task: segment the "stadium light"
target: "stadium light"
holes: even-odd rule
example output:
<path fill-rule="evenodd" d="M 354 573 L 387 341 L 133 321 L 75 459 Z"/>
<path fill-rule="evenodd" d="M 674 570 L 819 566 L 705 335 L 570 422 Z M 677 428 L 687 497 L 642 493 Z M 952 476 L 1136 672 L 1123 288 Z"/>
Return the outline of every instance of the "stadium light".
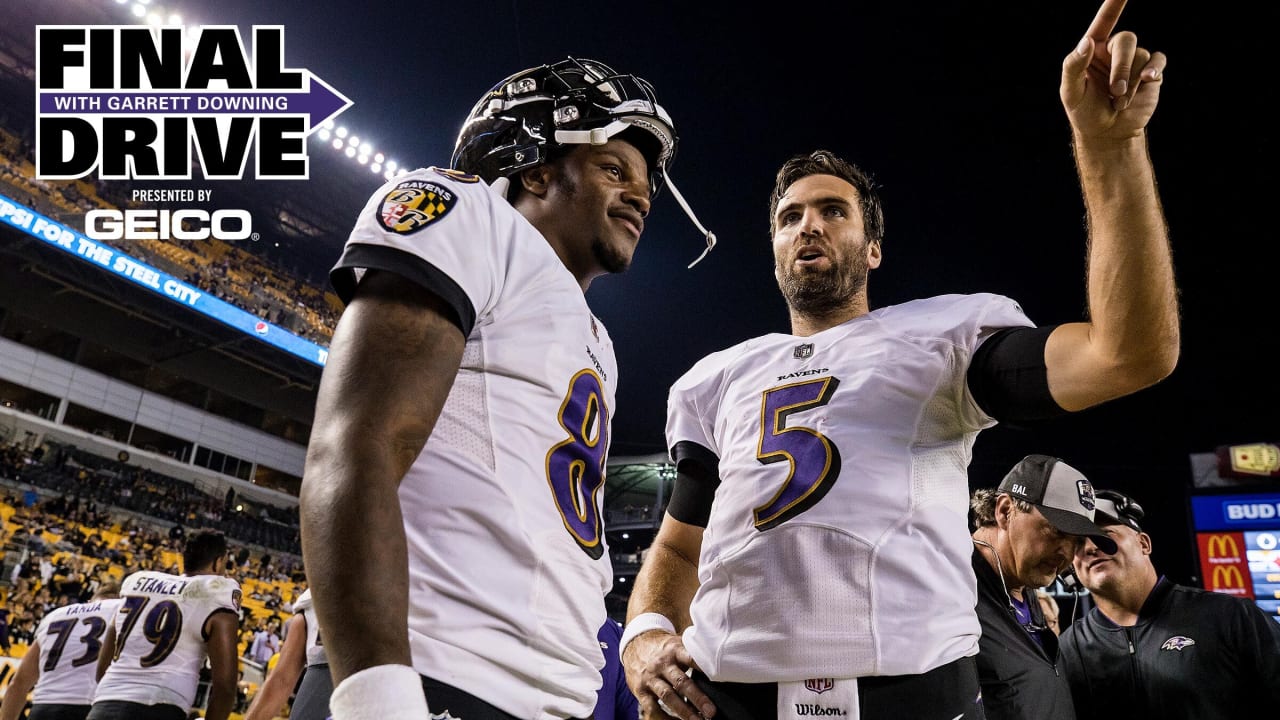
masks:
<path fill-rule="evenodd" d="M 374 162 L 370 167 L 371 171 L 375 174 L 381 173 L 382 168 L 381 163 Z"/>
<path fill-rule="evenodd" d="M 389 171 L 394 171 L 398 167 L 398 163 L 394 160 L 390 160 L 386 162 L 386 166 Z"/>
<path fill-rule="evenodd" d="M 332 142 L 333 147 L 338 150 L 341 150 L 343 146 L 342 140 L 335 138 Z"/>
<path fill-rule="evenodd" d="M 385 158 L 383 153 L 379 152 L 374 155 L 374 160 L 376 163 L 380 163 L 384 162 Z"/>
<path fill-rule="evenodd" d="M 360 141 L 357 135 L 351 135 L 348 139 L 348 145 L 354 148 L 358 146 Z"/>
<path fill-rule="evenodd" d="M 152 12 L 147 15 L 146 19 L 148 24 L 154 27 L 162 26 L 163 22 L 161 17 L 157 12 Z"/>
<path fill-rule="evenodd" d="M 354 147 L 348 146 L 345 151 L 346 157 L 354 157 L 356 153 L 356 149 Z"/>
<path fill-rule="evenodd" d="M 321 129 L 319 132 L 319 136 L 322 141 L 328 141 L 331 137 L 331 132 L 326 129 Z"/>
<path fill-rule="evenodd" d="M 372 144 L 367 141 L 362 143 L 360 147 L 360 151 L 366 155 L 372 152 Z"/>
<path fill-rule="evenodd" d="M 143 18 L 146 14 L 146 9 L 143 5 L 139 4 L 134 4 L 131 9 L 132 14 L 136 17 Z"/>
<path fill-rule="evenodd" d="M 343 126 L 339 126 L 335 132 L 336 136 L 339 138 L 345 138 L 348 134 L 348 130 Z"/>
<path fill-rule="evenodd" d="M 368 163 L 369 159 L 368 155 L 360 154 L 357 160 L 362 166 Z"/>
<path fill-rule="evenodd" d="M 169 25 L 182 25 L 182 17 L 175 13 L 169 15 L 168 22 Z"/>

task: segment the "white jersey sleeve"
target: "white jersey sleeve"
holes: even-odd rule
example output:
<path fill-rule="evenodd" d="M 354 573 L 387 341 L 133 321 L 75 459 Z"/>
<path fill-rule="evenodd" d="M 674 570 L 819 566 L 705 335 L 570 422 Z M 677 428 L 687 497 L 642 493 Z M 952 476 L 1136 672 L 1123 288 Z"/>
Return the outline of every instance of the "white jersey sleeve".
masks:
<path fill-rule="evenodd" d="M 972 549 L 967 525 L 968 467 L 977 433 L 996 422 L 976 405 L 967 387 L 967 371 L 976 348 L 1000 328 L 1032 325 L 1013 301 L 997 295 L 948 295 L 882 308 L 806 338 L 781 333 L 759 337 L 707 357 L 676 382 L 670 394 L 666 441 L 676 456 L 681 443 L 697 444 L 714 454 L 720 478 L 704 534 L 698 572 L 700 584 L 689 611 L 694 624 L 684 632 L 685 647 L 711 679 L 752 683 L 922 673 L 977 651 L 976 584 L 969 561 Z"/>
<path fill-rule="evenodd" d="M 97 662 L 105 633 L 122 601 L 116 598 L 91 602 L 71 605 L 56 609 L 44 617 L 36 631 L 35 639 L 40 648 L 39 677 L 33 690 L 33 704 L 48 704 L 90 705 L 97 685 L 96 672 Z"/>
<path fill-rule="evenodd" d="M 318 622 L 310 589 L 309 588 L 300 594 L 294 606 L 295 613 L 303 615 L 306 626 L 306 641 L 305 646 L 306 662 L 308 666 L 327 663 L 327 655 L 323 645 Z"/>
<path fill-rule="evenodd" d="M 341 297 L 350 298 L 364 270 L 394 272 L 426 288 L 452 307 L 466 340 L 458 370 L 430 437 L 398 487 L 408 553 L 410 647 L 415 670 L 455 686 L 517 717 L 587 717 L 595 704 L 604 660 L 595 633 L 607 616 L 603 599 L 613 585 L 601 508 L 618 370 L 608 330 L 592 313 L 580 285 L 542 234 L 496 190 L 472 176 L 430 167 L 401 176 L 377 191 L 362 212 L 331 278 Z"/>
<path fill-rule="evenodd" d="M 335 289 L 344 301 L 349 301 L 360 278 L 367 269 L 392 271 L 432 291 L 452 307 L 464 335 L 469 335 L 477 320 L 487 315 L 500 295 L 505 279 L 502 270 L 510 265 L 510 255 L 517 250 L 505 241 L 513 236 L 509 226 L 515 218 L 505 200 L 476 176 L 449 170 L 432 168 L 416 170 L 386 183 L 369 200 L 358 219 L 331 277 Z"/>
<path fill-rule="evenodd" d="M 167 704 L 189 710 L 194 702 L 200 671 L 207 657 L 205 627 L 208 618 L 218 612 L 240 613 L 241 589 L 234 579 L 216 575 L 178 576 L 160 572 L 143 571 L 129 575 L 121 585 L 122 602 L 115 619 L 116 653 L 95 694 L 95 701 L 118 700 L 148 705 Z"/>

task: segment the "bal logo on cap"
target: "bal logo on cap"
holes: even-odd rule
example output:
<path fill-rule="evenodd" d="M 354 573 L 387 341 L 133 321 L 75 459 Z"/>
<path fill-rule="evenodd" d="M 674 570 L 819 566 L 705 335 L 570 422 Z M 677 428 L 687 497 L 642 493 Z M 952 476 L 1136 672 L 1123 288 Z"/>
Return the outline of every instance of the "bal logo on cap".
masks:
<path fill-rule="evenodd" d="M 1100 549 L 1109 554 L 1116 551 L 1115 542 L 1094 522 L 1096 502 L 1092 485 L 1079 471 L 1059 459 L 1043 455 L 1028 455 L 1007 474 L 999 486 L 999 490 L 1034 505 L 1055 528 L 1066 534 L 1089 537 Z"/>

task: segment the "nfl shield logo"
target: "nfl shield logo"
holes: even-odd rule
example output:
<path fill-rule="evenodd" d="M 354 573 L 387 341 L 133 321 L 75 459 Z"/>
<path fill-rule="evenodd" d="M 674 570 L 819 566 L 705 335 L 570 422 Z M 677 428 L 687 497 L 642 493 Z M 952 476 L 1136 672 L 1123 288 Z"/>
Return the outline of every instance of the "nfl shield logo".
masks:
<path fill-rule="evenodd" d="M 819 678 L 815 679 L 809 679 L 805 681 L 805 688 L 815 693 L 820 694 L 829 690 L 833 689 L 834 683 L 833 678 Z"/>
<path fill-rule="evenodd" d="M 814 347 L 812 343 L 804 344 L 796 346 L 793 352 L 793 357 L 796 359 L 805 359 L 810 358 L 813 354 Z"/>

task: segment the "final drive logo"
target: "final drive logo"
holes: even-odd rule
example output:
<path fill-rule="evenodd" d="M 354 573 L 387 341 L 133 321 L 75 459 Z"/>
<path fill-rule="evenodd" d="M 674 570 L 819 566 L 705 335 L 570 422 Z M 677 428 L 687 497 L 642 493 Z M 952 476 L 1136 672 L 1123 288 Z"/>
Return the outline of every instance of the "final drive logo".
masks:
<path fill-rule="evenodd" d="M 283 26 L 253 26 L 251 51 L 247 51 L 236 26 L 38 26 L 36 30 L 36 177 L 42 179 L 77 179 L 98 171 L 99 179 L 170 180 L 192 179 L 193 148 L 205 180 L 243 180 L 251 149 L 254 160 L 253 179 L 308 179 L 307 138 L 313 130 L 351 105 L 351 101 L 307 70 L 285 67 Z"/>

